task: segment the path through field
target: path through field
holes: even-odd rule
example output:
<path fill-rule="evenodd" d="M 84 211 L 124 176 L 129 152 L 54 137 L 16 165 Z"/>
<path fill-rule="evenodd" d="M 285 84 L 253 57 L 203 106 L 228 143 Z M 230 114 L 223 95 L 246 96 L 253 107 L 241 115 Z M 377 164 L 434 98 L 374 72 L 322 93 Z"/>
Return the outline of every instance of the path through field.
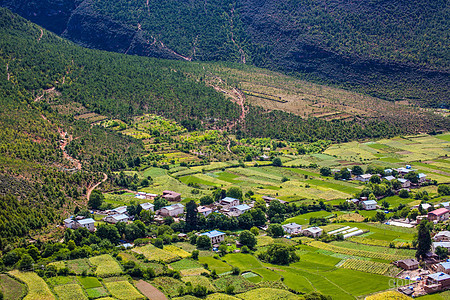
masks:
<path fill-rule="evenodd" d="M 166 300 L 168 299 L 162 292 L 157 289 L 152 285 L 146 281 L 140 280 L 135 284 L 139 291 L 145 296 L 151 300 Z"/>

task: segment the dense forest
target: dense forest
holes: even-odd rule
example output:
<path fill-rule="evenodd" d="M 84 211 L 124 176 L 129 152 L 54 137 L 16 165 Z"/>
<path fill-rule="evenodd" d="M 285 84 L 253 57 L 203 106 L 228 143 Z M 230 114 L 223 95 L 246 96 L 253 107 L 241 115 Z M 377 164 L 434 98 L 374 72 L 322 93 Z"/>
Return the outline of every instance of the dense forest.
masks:
<path fill-rule="evenodd" d="M 407 99 L 425 106 L 448 107 L 449 65 L 448 49 L 449 33 L 448 29 L 449 7 L 447 1 L 355 1 L 328 0 L 270 1 L 243 0 L 211 1 L 125 1 L 99 0 L 89 1 L 75 0 L 69 1 L 51 0 L 41 1 L 1 0 L 0 4 L 61 35 L 84 46 L 123 53 L 172 59 L 209 61 L 214 60 L 240 62 L 282 71 L 311 80 L 340 86 L 390 100 Z"/>

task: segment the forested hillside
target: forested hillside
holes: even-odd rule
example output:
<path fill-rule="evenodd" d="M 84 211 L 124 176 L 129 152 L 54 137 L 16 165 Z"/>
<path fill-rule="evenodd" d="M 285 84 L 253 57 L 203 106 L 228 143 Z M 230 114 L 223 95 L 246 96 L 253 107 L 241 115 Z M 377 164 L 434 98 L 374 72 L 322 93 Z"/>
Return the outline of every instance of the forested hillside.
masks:
<path fill-rule="evenodd" d="M 123 53 L 186 60 L 222 60 L 246 63 L 283 71 L 311 80 L 341 86 L 391 100 L 405 99 L 425 106 L 448 107 L 449 64 L 449 6 L 447 1 L 388 1 L 384 0 L 368 1 L 333 1 L 329 0 L 269 1 L 249 0 L 213 1 L 153 1 L 74 0 L 70 1 L 51 0 L 41 1 L 1 0 L 0 5 L 10 8 L 33 21 L 84 46 Z"/>

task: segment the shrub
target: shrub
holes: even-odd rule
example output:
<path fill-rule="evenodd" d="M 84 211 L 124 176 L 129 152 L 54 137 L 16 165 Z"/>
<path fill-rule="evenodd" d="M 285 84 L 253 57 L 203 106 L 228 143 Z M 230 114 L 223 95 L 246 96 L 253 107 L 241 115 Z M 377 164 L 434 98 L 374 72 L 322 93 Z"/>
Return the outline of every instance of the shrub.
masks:
<path fill-rule="evenodd" d="M 197 248 L 201 249 L 208 250 L 212 248 L 211 241 L 208 236 L 202 235 L 198 237 L 196 242 Z"/>

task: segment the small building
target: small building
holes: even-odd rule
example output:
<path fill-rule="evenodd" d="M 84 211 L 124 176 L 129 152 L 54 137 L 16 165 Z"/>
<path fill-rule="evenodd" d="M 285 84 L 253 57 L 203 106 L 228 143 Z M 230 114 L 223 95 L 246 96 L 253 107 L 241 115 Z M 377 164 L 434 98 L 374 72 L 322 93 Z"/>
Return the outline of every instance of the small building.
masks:
<path fill-rule="evenodd" d="M 83 219 L 75 221 L 75 223 L 72 228 L 76 229 L 79 228 L 83 227 L 88 229 L 88 230 L 92 232 L 95 231 L 95 223 L 94 219 L 90 218 L 85 218 L 87 219 Z"/>
<path fill-rule="evenodd" d="M 324 230 L 318 227 L 310 227 L 306 229 L 305 229 L 302 231 L 303 235 L 315 238 L 321 236 Z"/>
<path fill-rule="evenodd" d="M 450 250 L 450 242 L 433 242 L 432 245 L 432 251 L 435 252 L 438 247 L 442 247 L 448 249 L 446 250 Z"/>
<path fill-rule="evenodd" d="M 207 216 L 212 213 L 212 209 L 208 207 L 204 206 L 201 206 L 197 207 L 198 214 L 199 213 L 206 217 Z"/>
<path fill-rule="evenodd" d="M 346 202 L 351 203 L 355 204 L 353 205 L 358 205 L 360 201 L 359 199 L 353 198 L 355 199 L 350 199 L 346 200 Z"/>
<path fill-rule="evenodd" d="M 408 180 L 407 179 L 399 178 L 398 180 L 400 183 L 402 188 L 410 188 L 411 186 L 411 182 Z"/>
<path fill-rule="evenodd" d="M 391 175 L 388 176 L 382 177 L 388 181 L 391 181 L 396 179 L 397 178 Z"/>
<path fill-rule="evenodd" d="M 447 274 L 442 272 L 438 272 L 433 274 L 425 275 L 426 282 L 424 286 L 424 290 L 428 293 L 432 293 L 440 291 L 450 287 L 450 275 Z"/>
<path fill-rule="evenodd" d="M 226 197 L 221 200 L 220 200 L 219 204 L 223 206 L 230 207 L 236 206 L 239 205 L 239 200 L 234 198 L 228 197 Z"/>
<path fill-rule="evenodd" d="M 170 206 L 166 206 L 160 209 L 160 214 L 163 216 L 171 216 L 173 217 L 184 213 L 184 205 L 180 204 L 182 203 L 178 203 Z"/>
<path fill-rule="evenodd" d="M 282 226 L 283 230 L 287 233 L 292 235 L 295 234 L 300 234 L 302 231 L 302 226 L 296 223 L 291 223 L 283 225 Z"/>
<path fill-rule="evenodd" d="M 450 274 L 450 262 L 443 262 L 441 263 L 440 263 L 436 265 L 437 267 L 437 271 L 447 273 L 445 274 Z"/>
<path fill-rule="evenodd" d="M 427 179 L 426 180 L 427 175 L 423 173 L 419 173 L 418 176 L 418 182 L 421 183 L 425 182 Z"/>
<path fill-rule="evenodd" d="M 427 211 L 430 207 L 431 207 L 433 206 L 427 203 L 423 203 L 421 204 L 415 205 L 414 204 L 413 209 L 419 209 L 420 205 L 421 206 L 423 210 Z"/>
<path fill-rule="evenodd" d="M 154 205 L 151 203 L 148 202 L 144 203 L 140 204 L 140 205 L 142 209 L 143 210 L 147 210 L 145 211 L 151 210 L 149 211 L 154 211 Z"/>
<path fill-rule="evenodd" d="M 386 174 L 392 174 L 393 170 L 389 168 L 387 169 L 385 169 L 384 172 Z"/>
<path fill-rule="evenodd" d="M 418 269 L 419 265 L 419 262 L 415 259 L 405 259 L 403 260 L 395 261 L 394 264 L 395 265 L 405 270 L 411 270 Z"/>
<path fill-rule="evenodd" d="M 262 201 L 263 199 L 266 203 L 270 203 L 272 201 L 277 200 L 276 198 L 268 196 L 262 196 Z"/>
<path fill-rule="evenodd" d="M 71 218 L 67 218 L 69 219 L 65 219 L 64 221 L 64 225 L 67 229 L 68 228 L 72 229 L 75 223 L 75 221 Z"/>
<path fill-rule="evenodd" d="M 449 209 L 450 207 L 450 202 L 444 202 L 440 204 L 442 206 L 447 209 Z"/>
<path fill-rule="evenodd" d="M 433 238 L 433 240 L 437 242 L 450 242 L 450 231 L 439 231 Z"/>
<path fill-rule="evenodd" d="M 167 191 L 163 191 L 162 198 L 163 198 L 169 201 L 173 202 L 177 202 L 181 201 L 181 194 L 173 191 L 171 191 L 165 190 Z"/>
<path fill-rule="evenodd" d="M 112 210 L 111 211 L 115 214 L 125 214 L 127 211 L 127 206 L 121 206 L 116 208 Z"/>
<path fill-rule="evenodd" d="M 377 206 L 377 202 L 374 200 L 365 200 L 367 201 L 362 201 L 362 206 L 364 210 L 375 210 Z"/>
<path fill-rule="evenodd" d="M 206 232 L 199 235 L 204 235 L 210 238 L 212 244 L 218 244 L 223 241 L 224 241 L 225 237 L 225 233 L 215 230 L 207 232 Z"/>
<path fill-rule="evenodd" d="M 270 160 L 270 157 L 268 155 L 262 154 L 264 155 L 259 156 L 259 159 L 262 161 L 266 161 Z"/>
<path fill-rule="evenodd" d="M 115 214 L 117 215 L 106 216 L 104 219 L 104 221 L 109 223 L 116 224 L 120 222 L 125 222 L 125 223 L 129 221 L 129 217 L 125 214 Z"/>
<path fill-rule="evenodd" d="M 372 174 L 364 174 L 356 176 L 355 180 L 357 180 L 363 182 L 368 182 L 372 176 Z"/>
<path fill-rule="evenodd" d="M 238 216 L 241 215 L 247 211 L 251 209 L 251 207 L 246 204 L 242 204 L 240 205 L 234 206 L 230 208 L 230 211 L 234 213 Z"/>
<path fill-rule="evenodd" d="M 439 208 L 428 213 L 428 220 L 432 222 L 435 221 L 439 222 L 444 221 L 449 219 L 449 215 L 450 211 L 448 209 L 444 208 Z"/>
<path fill-rule="evenodd" d="M 407 168 L 403 167 L 396 169 L 399 174 L 403 176 L 404 175 L 414 171 L 418 171 L 414 169 L 413 169 L 409 166 L 405 167 Z"/>

